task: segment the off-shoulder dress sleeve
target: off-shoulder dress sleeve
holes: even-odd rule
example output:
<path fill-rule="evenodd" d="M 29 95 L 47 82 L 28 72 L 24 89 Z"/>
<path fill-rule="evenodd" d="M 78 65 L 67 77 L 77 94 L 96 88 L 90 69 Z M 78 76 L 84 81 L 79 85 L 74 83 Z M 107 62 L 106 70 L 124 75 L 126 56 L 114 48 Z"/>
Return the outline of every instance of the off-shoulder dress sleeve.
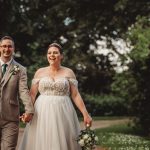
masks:
<path fill-rule="evenodd" d="M 32 85 L 38 84 L 40 80 L 40 78 L 33 78 L 32 81 Z"/>
<path fill-rule="evenodd" d="M 76 79 L 72 78 L 68 78 L 69 83 L 77 87 L 78 89 L 78 81 Z"/>

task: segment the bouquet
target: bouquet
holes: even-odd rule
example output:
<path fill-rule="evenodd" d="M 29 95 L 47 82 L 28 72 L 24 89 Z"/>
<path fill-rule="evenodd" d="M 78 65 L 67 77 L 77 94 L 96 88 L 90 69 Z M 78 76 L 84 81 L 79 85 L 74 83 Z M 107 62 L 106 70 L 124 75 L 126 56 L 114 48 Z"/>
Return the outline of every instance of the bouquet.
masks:
<path fill-rule="evenodd" d="M 96 136 L 94 131 L 90 129 L 90 126 L 88 125 L 87 124 L 86 129 L 82 130 L 81 131 L 77 139 L 78 144 L 80 145 L 82 150 L 91 150 L 95 148 L 95 144 L 96 146 L 98 142 L 98 137 Z"/>

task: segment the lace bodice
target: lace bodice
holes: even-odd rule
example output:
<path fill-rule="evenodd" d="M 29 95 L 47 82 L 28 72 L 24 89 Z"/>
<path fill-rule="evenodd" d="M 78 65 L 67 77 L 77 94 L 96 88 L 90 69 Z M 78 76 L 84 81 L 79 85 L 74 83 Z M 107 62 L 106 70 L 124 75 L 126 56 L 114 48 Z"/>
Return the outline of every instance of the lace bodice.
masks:
<path fill-rule="evenodd" d="M 52 78 L 48 77 L 44 77 L 39 79 L 34 79 L 32 80 L 32 84 L 39 84 L 38 89 L 40 93 L 40 94 L 45 95 L 58 95 L 62 96 L 65 95 L 69 95 L 70 93 L 70 84 L 71 84 L 77 87 L 78 83 L 77 80 L 76 80 L 72 78 L 68 78 L 62 77 L 63 78 L 58 78 L 54 80 Z"/>

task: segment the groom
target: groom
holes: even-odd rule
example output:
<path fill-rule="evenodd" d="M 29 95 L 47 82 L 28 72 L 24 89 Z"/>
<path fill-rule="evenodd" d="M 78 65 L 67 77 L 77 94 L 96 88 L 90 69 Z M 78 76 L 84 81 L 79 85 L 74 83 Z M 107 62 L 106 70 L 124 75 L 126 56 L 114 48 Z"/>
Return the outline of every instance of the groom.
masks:
<path fill-rule="evenodd" d="M 15 150 L 17 143 L 19 128 L 19 100 L 20 98 L 25 106 L 25 111 L 24 118 L 23 118 L 25 122 L 29 122 L 32 118 L 34 111 L 33 105 L 30 97 L 27 85 L 27 78 L 26 69 L 18 63 L 13 59 L 13 55 L 15 48 L 13 39 L 9 36 L 4 36 L 0 41 L 0 150 Z"/>

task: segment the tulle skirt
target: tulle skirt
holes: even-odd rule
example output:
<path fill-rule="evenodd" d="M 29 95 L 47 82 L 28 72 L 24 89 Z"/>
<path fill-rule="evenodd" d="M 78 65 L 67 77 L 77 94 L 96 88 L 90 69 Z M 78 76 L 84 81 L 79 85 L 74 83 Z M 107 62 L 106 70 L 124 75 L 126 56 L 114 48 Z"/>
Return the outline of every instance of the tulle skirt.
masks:
<path fill-rule="evenodd" d="M 19 150 L 80 150 L 80 147 L 77 142 L 77 137 L 80 131 L 80 127 L 76 112 L 72 104 L 71 99 L 67 96 L 54 96 L 40 95 L 36 101 L 35 106 L 35 113 L 31 122 L 27 124 L 19 148 Z"/>

